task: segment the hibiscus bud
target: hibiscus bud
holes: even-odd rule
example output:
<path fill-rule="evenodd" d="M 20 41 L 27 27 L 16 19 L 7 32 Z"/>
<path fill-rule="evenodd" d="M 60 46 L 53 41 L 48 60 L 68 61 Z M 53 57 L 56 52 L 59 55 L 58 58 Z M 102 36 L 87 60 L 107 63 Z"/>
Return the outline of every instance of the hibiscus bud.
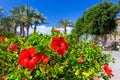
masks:
<path fill-rule="evenodd" d="M 78 61 L 78 63 L 82 63 L 84 61 L 81 57 Z"/>
<path fill-rule="evenodd" d="M 0 42 L 5 42 L 5 38 L 4 37 L 0 37 Z"/>
<path fill-rule="evenodd" d="M 60 30 L 54 30 L 54 32 L 60 32 Z"/>
<path fill-rule="evenodd" d="M 13 51 L 14 51 L 19 48 L 17 45 L 13 44 L 9 46 L 8 45 L 8 50 Z"/>

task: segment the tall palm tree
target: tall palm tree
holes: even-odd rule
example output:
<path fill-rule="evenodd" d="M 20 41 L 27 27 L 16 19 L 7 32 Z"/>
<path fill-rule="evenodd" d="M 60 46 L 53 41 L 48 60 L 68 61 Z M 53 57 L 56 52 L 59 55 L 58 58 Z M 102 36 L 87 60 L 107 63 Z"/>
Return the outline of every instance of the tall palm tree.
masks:
<path fill-rule="evenodd" d="M 45 20 L 47 19 L 42 15 L 39 13 L 37 11 L 32 19 L 34 23 L 33 22 L 34 26 L 34 33 L 36 31 L 38 23 L 39 24 L 46 24 Z"/>
<path fill-rule="evenodd" d="M 21 26 L 20 29 L 20 33 L 23 34 L 24 37 L 24 27 L 26 27 L 27 33 L 27 37 L 28 37 L 30 25 L 37 23 L 44 20 L 43 16 L 41 16 L 41 15 L 37 10 L 32 8 L 33 7 L 28 6 L 20 5 L 22 6 L 14 7 L 13 10 L 9 11 L 12 13 L 12 17 L 17 19 L 15 20 L 19 22 L 17 23 Z"/>
<path fill-rule="evenodd" d="M 58 21 L 58 27 L 63 27 L 64 29 L 64 34 L 66 34 L 67 28 L 66 30 L 67 27 L 72 25 L 72 22 L 67 19 L 63 20 L 65 19 L 62 19 Z"/>
<path fill-rule="evenodd" d="M 17 34 L 17 27 L 19 26 L 20 22 L 17 18 L 12 17 L 11 20 L 12 18 L 11 22 L 12 21 L 11 23 L 14 28 L 14 34 L 18 35 Z M 22 31 L 22 30 L 21 29 L 21 31 Z"/>
<path fill-rule="evenodd" d="M 7 29 L 9 32 L 11 27 L 12 27 L 11 22 L 11 18 L 9 17 L 3 17 L 5 18 L 1 18 L 0 22 L 3 29 Z"/>
<path fill-rule="evenodd" d="M 27 38 L 29 34 L 29 30 L 31 23 L 32 25 L 31 21 L 32 23 L 32 18 L 34 14 L 34 10 L 35 11 L 32 7 L 28 6 L 24 6 L 25 10 L 24 11 L 24 16 L 23 20 L 25 21 L 25 24 L 27 32 Z"/>
<path fill-rule="evenodd" d="M 11 14 L 10 16 L 11 16 L 15 25 L 14 28 L 15 31 L 14 31 L 16 34 L 16 30 L 17 26 L 20 26 L 20 35 L 22 35 L 23 34 L 24 36 L 24 25 L 23 27 L 24 22 L 23 21 L 23 15 L 24 17 L 23 13 L 24 9 L 22 6 L 16 6 L 18 7 L 14 7 L 12 8 L 14 9 L 10 10 Z"/>

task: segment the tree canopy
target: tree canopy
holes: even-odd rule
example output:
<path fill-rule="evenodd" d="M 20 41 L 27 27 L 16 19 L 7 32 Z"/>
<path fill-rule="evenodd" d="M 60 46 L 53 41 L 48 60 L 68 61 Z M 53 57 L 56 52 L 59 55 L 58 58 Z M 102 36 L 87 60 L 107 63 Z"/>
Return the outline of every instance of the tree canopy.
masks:
<path fill-rule="evenodd" d="M 115 19 L 116 14 L 118 13 L 120 9 L 119 6 L 110 2 L 104 2 L 99 4 L 98 4 L 90 8 L 85 12 L 84 17 L 84 26 L 88 27 L 87 28 L 87 32 L 88 30 L 89 32 L 97 34 L 97 35 L 110 33 L 111 31 L 115 29 L 116 26 Z"/>
<path fill-rule="evenodd" d="M 83 21 L 84 23 L 83 18 L 78 18 L 74 26 L 74 28 L 73 32 L 78 34 L 76 35 L 79 36 L 84 33 L 84 29 L 85 31 L 84 26 Z"/>
<path fill-rule="evenodd" d="M 77 20 L 75 26 L 75 30 L 77 30 L 77 29 L 81 32 L 83 32 L 82 30 L 84 29 L 84 33 L 87 32 L 98 35 L 106 34 L 109 33 L 116 28 L 115 17 L 117 13 L 118 13 L 120 9 L 118 5 L 116 4 L 111 3 L 113 2 L 107 2 L 103 1 L 105 2 L 97 4 L 96 5 L 88 9 L 84 14 L 82 18 L 83 18 L 82 21 L 82 23 L 80 19 Z M 82 27 L 83 29 L 81 29 Z"/>

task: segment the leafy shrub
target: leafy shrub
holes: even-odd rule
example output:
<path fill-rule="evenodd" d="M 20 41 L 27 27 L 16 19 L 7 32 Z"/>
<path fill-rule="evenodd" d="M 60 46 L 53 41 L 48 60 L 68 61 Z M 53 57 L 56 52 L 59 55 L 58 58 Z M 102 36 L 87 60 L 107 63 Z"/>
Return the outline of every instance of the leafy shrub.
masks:
<path fill-rule="evenodd" d="M 32 34 L 26 39 L 20 37 L 10 38 L 11 39 L 5 38 L 5 42 L 0 42 L 0 77 L 10 80 L 14 80 L 14 79 L 18 80 L 22 79 L 20 80 L 83 80 L 92 79 L 96 76 L 101 77 L 108 78 L 113 76 L 112 71 L 107 64 L 113 60 L 109 54 L 105 54 L 103 53 L 103 49 L 97 45 L 92 41 L 87 42 L 83 41 L 78 41 L 80 40 L 76 39 L 74 35 L 67 35 L 61 34 L 58 30 L 57 32 L 53 29 L 51 35 L 45 35 L 41 36 L 37 33 L 36 32 Z M 9 49 L 9 48 L 12 44 L 12 48 Z M 105 70 L 104 67 L 103 69 L 104 65 L 106 65 Z M 18 45 L 17 46 L 17 47 L 14 46 Z"/>
<path fill-rule="evenodd" d="M 3 36 L 9 38 L 14 38 L 15 36 L 16 35 L 12 32 L 9 32 L 5 30 L 4 30 L 0 32 L 0 36 Z"/>

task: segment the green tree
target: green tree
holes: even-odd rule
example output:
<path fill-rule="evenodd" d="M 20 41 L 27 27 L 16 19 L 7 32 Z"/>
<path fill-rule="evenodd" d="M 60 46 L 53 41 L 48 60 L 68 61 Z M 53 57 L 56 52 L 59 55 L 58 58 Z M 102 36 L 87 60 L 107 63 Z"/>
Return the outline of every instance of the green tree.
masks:
<path fill-rule="evenodd" d="M 114 19 L 116 15 L 119 11 L 120 9 L 118 5 L 116 4 L 111 3 L 113 2 L 102 2 L 104 3 L 100 3 L 88 9 L 84 14 L 84 25 L 86 28 L 86 32 L 87 30 L 90 34 L 91 33 L 98 35 L 102 35 L 103 37 L 104 42 L 105 40 L 105 35 L 109 33 L 115 29 L 116 27 L 115 19 Z"/>
<path fill-rule="evenodd" d="M 84 27 L 84 23 L 83 25 L 84 21 L 83 18 L 78 18 L 76 22 L 75 23 L 73 33 L 76 33 L 78 37 L 82 34 L 85 33 L 86 28 L 85 30 Z"/>
<path fill-rule="evenodd" d="M 58 21 L 58 27 L 63 27 L 64 28 L 64 32 L 66 35 L 67 29 L 65 29 L 69 26 L 72 26 L 73 25 L 72 22 L 67 19 L 62 19 Z"/>
<path fill-rule="evenodd" d="M 10 15 L 15 23 L 15 31 L 17 26 L 20 26 L 20 35 L 22 35 L 23 34 L 24 37 L 24 27 L 25 26 L 24 23 L 25 21 L 23 19 L 24 18 L 24 11 L 25 10 L 23 6 L 17 6 L 17 7 L 13 7 L 13 9 L 9 11 L 11 12 L 11 15 Z M 16 32 L 16 31 L 15 32 Z"/>

